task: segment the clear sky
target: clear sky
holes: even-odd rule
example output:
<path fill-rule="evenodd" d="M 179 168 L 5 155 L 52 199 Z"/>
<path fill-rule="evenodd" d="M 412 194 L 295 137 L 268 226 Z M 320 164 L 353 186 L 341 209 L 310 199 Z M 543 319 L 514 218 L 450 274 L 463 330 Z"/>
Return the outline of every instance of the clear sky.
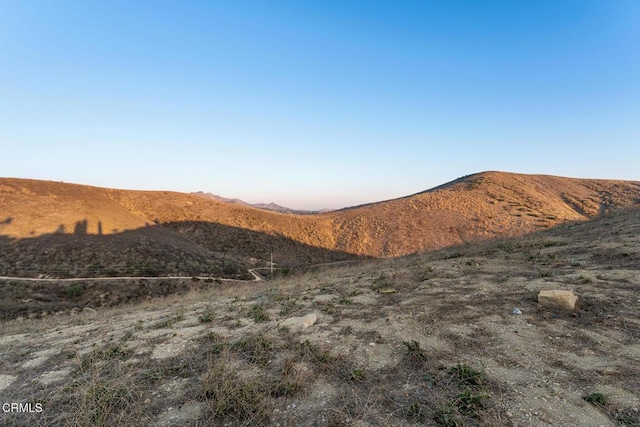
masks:
<path fill-rule="evenodd" d="M 273 202 L 296 208 L 334 208 L 408 195 L 474 172 L 493 170 L 584 177 L 640 180 L 640 0 L 372 1 L 183 1 L 0 0 L 0 176 L 44 179 L 120 188 L 207 191 L 252 202 Z"/>

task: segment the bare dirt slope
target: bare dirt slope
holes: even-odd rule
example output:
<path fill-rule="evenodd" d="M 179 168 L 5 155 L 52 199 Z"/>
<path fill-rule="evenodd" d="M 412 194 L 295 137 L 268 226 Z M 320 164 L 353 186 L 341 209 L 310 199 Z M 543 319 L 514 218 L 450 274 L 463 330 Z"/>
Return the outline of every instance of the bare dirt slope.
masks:
<path fill-rule="evenodd" d="M 498 425 L 507 426 L 636 426 L 640 424 L 640 210 L 613 213 L 589 222 L 573 223 L 519 238 L 456 247 L 437 252 L 391 260 L 368 261 L 358 266 L 318 269 L 291 278 L 258 284 L 219 285 L 181 297 L 171 297 L 121 308 L 0 323 L 0 392 L 3 402 L 42 403 L 42 413 L 0 414 L 2 425 L 96 425 L 217 426 L 223 425 L 338 426 Z M 536 302 L 536 294 L 542 289 L 570 289 L 580 297 L 575 311 L 545 309 Z M 305 329 L 285 320 L 313 314 L 318 320 Z M 512 315 L 513 307 L 521 309 L 522 315 Z"/>
<path fill-rule="evenodd" d="M 35 237 L 47 234 L 83 234 L 106 235 L 144 227 L 153 223 L 149 219 L 136 214 L 117 204 L 110 198 L 108 190 L 96 187 L 48 181 L 2 178 L 0 182 L 0 234 L 16 238 Z"/>

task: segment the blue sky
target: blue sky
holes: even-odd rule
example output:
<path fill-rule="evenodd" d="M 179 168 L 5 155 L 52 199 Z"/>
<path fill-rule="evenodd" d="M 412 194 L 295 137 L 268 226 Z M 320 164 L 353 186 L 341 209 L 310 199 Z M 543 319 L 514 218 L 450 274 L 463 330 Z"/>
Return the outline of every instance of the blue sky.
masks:
<path fill-rule="evenodd" d="M 136 1 L 0 0 L 0 176 L 46 179 L 120 188 L 211 192 L 252 202 L 275 202 L 295 208 L 334 208 L 408 195 L 470 173 L 492 170 L 584 177 L 640 180 L 640 2 L 635 0 L 437 1 Z"/>

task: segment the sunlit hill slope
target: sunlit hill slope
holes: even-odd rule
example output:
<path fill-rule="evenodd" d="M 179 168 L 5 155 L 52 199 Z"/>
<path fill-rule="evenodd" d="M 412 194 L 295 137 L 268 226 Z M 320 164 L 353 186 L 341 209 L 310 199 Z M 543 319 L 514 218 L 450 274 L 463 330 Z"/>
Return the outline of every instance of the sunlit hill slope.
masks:
<path fill-rule="evenodd" d="M 178 253 L 190 254 L 187 258 L 214 258 L 227 263 L 227 273 L 238 274 L 252 258 L 265 259 L 273 252 L 275 260 L 282 264 L 299 265 L 340 260 L 357 257 L 388 257 L 441 248 L 471 241 L 523 234 L 567 221 L 584 220 L 607 211 L 640 204 L 640 181 L 626 181 L 577 179 L 542 175 L 527 175 L 499 172 L 485 172 L 464 177 L 427 191 L 402 198 L 312 215 L 283 214 L 177 192 L 118 190 L 55 182 L 5 178 L 0 180 L 0 235 L 4 237 L 3 244 L 31 253 L 34 263 L 47 261 L 39 254 L 55 242 L 65 248 L 82 246 L 88 256 L 96 256 L 89 248 L 101 253 L 110 246 L 125 247 L 132 241 L 147 252 L 142 258 L 174 256 Z M 5 266 L 18 261 L 5 256 Z M 192 267 L 212 268 L 199 261 Z M 155 269 L 168 274 L 159 262 Z M 75 251 L 68 249 L 64 252 L 68 257 Z"/>

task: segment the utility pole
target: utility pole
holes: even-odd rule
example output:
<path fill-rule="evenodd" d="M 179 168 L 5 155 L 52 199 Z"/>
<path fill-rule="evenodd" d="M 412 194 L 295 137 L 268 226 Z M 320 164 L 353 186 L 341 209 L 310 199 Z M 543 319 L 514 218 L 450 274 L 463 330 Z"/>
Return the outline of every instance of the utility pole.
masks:
<path fill-rule="evenodd" d="M 271 252 L 270 263 L 271 276 L 273 279 L 273 252 Z"/>

